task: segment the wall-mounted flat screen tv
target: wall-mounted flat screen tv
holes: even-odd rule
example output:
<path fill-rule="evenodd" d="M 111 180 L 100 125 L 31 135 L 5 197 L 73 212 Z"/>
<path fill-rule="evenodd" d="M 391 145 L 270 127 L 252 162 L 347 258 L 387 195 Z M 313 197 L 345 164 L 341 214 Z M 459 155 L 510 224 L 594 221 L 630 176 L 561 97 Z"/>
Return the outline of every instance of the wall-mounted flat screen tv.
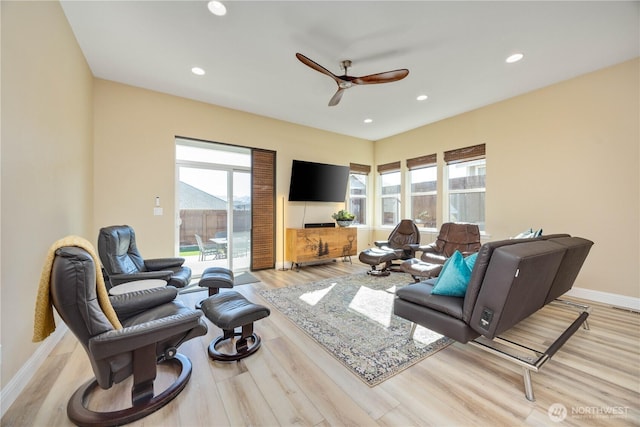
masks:
<path fill-rule="evenodd" d="M 343 166 L 310 162 L 298 160 L 293 160 L 289 194 L 289 201 L 339 202 L 345 202 L 347 184 L 350 170 L 348 166 Z"/>

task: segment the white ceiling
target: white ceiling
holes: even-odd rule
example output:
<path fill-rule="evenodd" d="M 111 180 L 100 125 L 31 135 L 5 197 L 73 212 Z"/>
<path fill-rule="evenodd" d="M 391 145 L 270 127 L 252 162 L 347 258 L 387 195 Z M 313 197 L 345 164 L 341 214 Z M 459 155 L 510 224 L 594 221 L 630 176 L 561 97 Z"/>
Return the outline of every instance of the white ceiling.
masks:
<path fill-rule="evenodd" d="M 206 1 L 62 1 L 63 9 L 95 77 L 106 79 L 369 140 L 377 140 L 639 56 L 640 52 L 640 2 L 585 1 L 549 2 L 316 1 L 226 1 L 228 14 L 221 18 L 208 13 Z M 342 74 L 339 65 L 344 58 L 354 61 L 348 74 L 359 76 L 408 67 L 409 77 L 394 83 L 353 87 L 345 93 L 339 105 L 330 108 L 326 105 L 338 87 L 331 78 L 303 65 L 294 55 L 298 51 L 336 74 Z M 505 64 L 505 58 L 516 50 L 525 53 L 525 58 L 516 64 Z M 203 67 L 207 74 L 199 77 L 190 73 L 193 66 Z M 430 96 L 427 101 L 415 101 L 420 93 Z M 371 118 L 374 123 L 364 124 L 364 118 Z"/>

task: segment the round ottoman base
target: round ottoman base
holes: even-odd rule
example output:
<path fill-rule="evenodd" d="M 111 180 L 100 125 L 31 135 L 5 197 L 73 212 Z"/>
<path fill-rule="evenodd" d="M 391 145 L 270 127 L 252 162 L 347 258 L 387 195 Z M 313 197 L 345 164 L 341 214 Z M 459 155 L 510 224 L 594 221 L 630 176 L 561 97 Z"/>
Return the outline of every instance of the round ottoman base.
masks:
<path fill-rule="evenodd" d="M 236 361 L 246 357 L 252 354 L 260 348 L 261 344 L 261 337 L 255 333 L 253 333 L 245 338 L 241 338 L 236 341 L 236 353 L 231 354 L 218 351 L 216 347 L 223 342 L 234 337 L 227 337 L 225 334 L 220 336 L 211 342 L 208 348 L 208 353 L 211 359 L 219 361 Z M 242 332 L 234 332 L 233 336 L 242 337 Z M 248 344 L 250 340 L 252 344 Z"/>

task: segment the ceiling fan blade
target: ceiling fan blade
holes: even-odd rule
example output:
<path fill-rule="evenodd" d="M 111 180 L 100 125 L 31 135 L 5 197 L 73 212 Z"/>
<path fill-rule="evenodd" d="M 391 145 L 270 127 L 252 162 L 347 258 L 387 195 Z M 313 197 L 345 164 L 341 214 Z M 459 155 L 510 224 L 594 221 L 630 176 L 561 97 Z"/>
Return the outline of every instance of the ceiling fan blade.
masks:
<path fill-rule="evenodd" d="M 328 104 L 328 106 L 333 106 L 337 105 L 340 101 L 345 90 L 344 88 L 339 88 L 330 100 Z"/>
<path fill-rule="evenodd" d="M 393 82 L 400 80 L 404 78 L 409 74 L 409 70 L 405 69 L 396 70 L 380 73 L 359 77 L 352 79 L 352 83 L 361 85 L 366 84 L 375 84 Z"/>
<path fill-rule="evenodd" d="M 296 53 L 296 57 L 304 64 L 317 71 L 329 76 L 335 80 L 339 84 L 342 80 L 337 76 L 325 68 L 300 53 Z"/>

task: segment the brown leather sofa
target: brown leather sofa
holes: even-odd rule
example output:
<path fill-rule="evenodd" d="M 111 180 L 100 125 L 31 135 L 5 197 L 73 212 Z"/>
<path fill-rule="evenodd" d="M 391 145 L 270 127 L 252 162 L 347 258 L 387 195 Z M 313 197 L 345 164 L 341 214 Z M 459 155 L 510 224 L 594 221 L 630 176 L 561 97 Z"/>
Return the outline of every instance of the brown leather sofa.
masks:
<path fill-rule="evenodd" d="M 394 313 L 417 324 L 444 335 L 462 343 L 477 343 L 476 338 L 483 336 L 490 340 L 498 339 L 499 335 L 567 292 L 572 286 L 594 242 L 582 238 L 565 235 L 551 235 L 532 239 L 513 239 L 486 243 L 480 247 L 464 297 L 437 295 L 432 294 L 436 278 L 405 286 L 397 291 L 394 303 Z M 588 307 L 574 304 L 582 309 L 582 313 L 566 331 L 533 363 L 524 365 L 525 392 L 528 399 L 534 400 L 529 371 L 537 371 L 573 334 L 585 322 L 588 315 Z"/>

